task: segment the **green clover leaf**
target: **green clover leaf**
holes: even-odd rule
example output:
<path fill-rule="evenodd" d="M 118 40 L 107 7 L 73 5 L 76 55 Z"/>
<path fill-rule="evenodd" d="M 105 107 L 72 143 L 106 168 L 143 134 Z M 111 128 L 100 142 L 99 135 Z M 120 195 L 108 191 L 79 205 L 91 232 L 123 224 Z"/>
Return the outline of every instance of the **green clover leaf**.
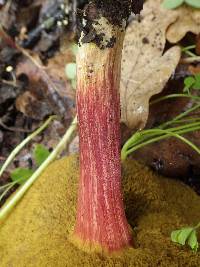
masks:
<path fill-rule="evenodd" d="M 196 74 L 195 77 L 195 82 L 193 86 L 194 89 L 199 90 L 200 90 L 200 74 Z"/>
<path fill-rule="evenodd" d="M 184 228 L 177 230 L 173 231 L 171 234 L 171 239 L 172 241 L 181 245 L 185 245 L 187 242 L 187 245 L 191 247 L 191 249 L 195 252 L 197 251 L 199 246 L 197 238 L 197 234 L 196 230 L 200 227 L 200 224 L 199 224 L 195 227 L 190 227 Z"/>
<path fill-rule="evenodd" d="M 197 252 L 199 245 L 198 243 L 196 230 L 193 230 L 189 237 L 187 241 L 188 245 L 192 248 L 193 251 Z"/>
<path fill-rule="evenodd" d="M 22 184 L 31 177 L 34 172 L 33 170 L 24 168 L 16 168 L 15 171 L 14 169 L 10 175 L 11 178 L 13 182 L 16 182 L 21 185 Z"/>
<path fill-rule="evenodd" d="M 37 166 L 39 166 L 47 159 L 50 154 L 49 150 L 44 146 L 41 144 L 37 144 L 34 149 L 33 154 L 33 156 Z"/>
<path fill-rule="evenodd" d="M 179 230 L 173 231 L 171 234 L 171 240 L 176 243 L 183 245 L 185 245 L 186 241 L 190 235 L 192 233 L 193 229 L 192 227 L 187 227 L 189 228 L 184 228 Z"/>
<path fill-rule="evenodd" d="M 183 92 L 185 92 L 189 93 L 189 89 L 191 89 L 193 85 L 194 85 L 196 81 L 194 77 L 190 76 L 191 77 L 188 77 L 184 79 L 184 83 L 185 87 L 184 86 Z"/>

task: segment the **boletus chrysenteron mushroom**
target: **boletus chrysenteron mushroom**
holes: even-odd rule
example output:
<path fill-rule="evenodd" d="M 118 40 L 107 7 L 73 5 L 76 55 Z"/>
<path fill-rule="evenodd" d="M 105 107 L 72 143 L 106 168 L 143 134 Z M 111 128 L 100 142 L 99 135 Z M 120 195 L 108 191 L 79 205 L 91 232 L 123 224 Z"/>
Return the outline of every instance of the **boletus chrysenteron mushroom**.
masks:
<path fill-rule="evenodd" d="M 80 175 L 77 214 L 74 232 L 72 236 L 72 241 L 82 249 L 89 251 L 104 251 L 110 253 L 119 251 L 132 245 L 132 237 L 130 228 L 126 219 L 123 203 L 121 188 L 120 138 L 120 103 L 119 90 L 121 59 L 121 55 L 126 22 L 131 10 L 132 1 L 124 0 L 95 0 L 89 3 L 83 12 L 83 16 L 81 20 L 82 29 L 81 30 L 77 60 L 77 107 L 79 127 L 80 151 Z"/>

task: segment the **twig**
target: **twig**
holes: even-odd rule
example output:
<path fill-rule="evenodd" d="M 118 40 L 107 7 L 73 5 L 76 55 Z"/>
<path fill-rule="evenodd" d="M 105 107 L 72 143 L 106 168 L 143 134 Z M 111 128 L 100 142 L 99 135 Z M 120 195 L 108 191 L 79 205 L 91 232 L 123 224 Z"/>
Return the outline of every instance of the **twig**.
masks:
<path fill-rule="evenodd" d="M 2 83 L 10 85 L 14 87 L 18 87 L 19 85 L 19 83 L 15 81 L 10 81 L 2 79 L 1 81 Z"/>
<path fill-rule="evenodd" d="M 4 123 L 0 118 L 0 126 L 7 130 L 16 132 L 29 133 L 33 131 L 34 130 L 27 130 L 20 128 L 14 127 L 10 127 L 4 124 Z"/>

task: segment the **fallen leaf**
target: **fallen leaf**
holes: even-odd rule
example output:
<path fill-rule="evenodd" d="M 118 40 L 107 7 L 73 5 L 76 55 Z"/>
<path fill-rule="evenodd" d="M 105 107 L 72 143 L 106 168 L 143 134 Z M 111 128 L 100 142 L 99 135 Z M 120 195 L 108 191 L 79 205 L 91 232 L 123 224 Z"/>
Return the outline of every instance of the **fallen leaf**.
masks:
<path fill-rule="evenodd" d="M 200 74 L 200 67 L 198 66 L 194 66 L 190 65 L 189 68 L 188 68 L 192 75 L 199 74 Z"/>
<path fill-rule="evenodd" d="M 180 41 L 186 34 L 187 32 L 191 32 L 195 34 L 199 34 L 200 32 L 200 9 L 194 8 L 184 5 L 174 11 L 177 16 L 177 20 L 169 26 L 169 27 L 166 34 L 167 40 L 171 43 L 176 43 Z"/>
<path fill-rule="evenodd" d="M 128 27 L 125 37 L 122 58 L 122 67 L 120 91 L 121 99 L 121 114 L 122 120 L 129 128 L 143 128 L 145 125 L 148 117 L 149 107 L 149 100 L 152 96 L 161 92 L 171 75 L 174 71 L 180 59 L 181 53 L 180 48 L 177 46 L 171 48 L 162 55 L 165 47 L 166 39 L 165 35 L 167 27 L 176 20 L 177 16 L 176 12 L 165 10 L 160 6 L 160 1 L 156 0 L 149 0 L 144 4 L 144 8 L 141 14 L 141 21 L 132 21 Z"/>
<path fill-rule="evenodd" d="M 69 49 L 66 49 L 63 53 L 59 52 L 54 58 L 50 59 L 47 66 L 43 66 L 40 61 L 39 64 L 34 64 L 33 60 L 39 61 L 31 55 L 32 60 L 26 58 L 18 64 L 16 71 L 16 75 L 19 76 L 22 74 L 28 75 L 29 83 L 29 94 L 24 94 L 20 100 L 17 104 L 17 108 L 22 112 L 27 115 L 28 113 L 30 117 L 30 110 L 34 103 L 33 98 L 35 98 L 39 101 L 45 105 L 44 110 L 42 104 L 41 107 L 44 112 L 40 113 L 40 111 L 36 112 L 35 108 L 33 109 L 32 116 L 34 118 L 40 114 L 46 114 L 46 106 L 50 106 L 49 111 L 62 116 L 67 120 L 73 118 L 74 108 L 75 91 L 71 87 L 65 75 L 65 63 L 68 57 Z M 41 67 L 37 66 L 41 64 Z M 32 96 L 30 98 L 30 92 Z"/>
<path fill-rule="evenodd" d="M 44 102 L 44 98 L 40 99 L 36 93 L 38 92 L 36 91 L 34 92 L 31 87 L 31 90 L 25 92 L 17 98 L 15 103 L 16 107 L 17 110 L 21 112 L 28 117 L 32 118 L 36 120 L 42 120 L 53 113 L 52 109 L 51 108 L 45 100 Z"/>

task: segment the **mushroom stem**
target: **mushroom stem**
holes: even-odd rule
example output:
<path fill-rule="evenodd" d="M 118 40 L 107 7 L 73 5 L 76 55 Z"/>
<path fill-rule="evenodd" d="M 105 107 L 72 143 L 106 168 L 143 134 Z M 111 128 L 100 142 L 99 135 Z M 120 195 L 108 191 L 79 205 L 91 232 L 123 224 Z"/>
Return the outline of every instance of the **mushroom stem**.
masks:
<path fill-rule="evenodd" d="M 97 39 L 97 43 L 81 43 L 79 49 L 77 60 L 77 107 L 79 126 L 80 152 L 80 176 L 78 198 L 77 216 L 72 240 L 78 247 L 88 252 L 95 251 L 102 251 L 110 253 L 119 251 L 127 247 L 131 246 L 132 240 L 131 231 L 126 219 L 121 188 L 120 138 L 120 105 L 119 88 L 122 46 L 123 46 L 124 31 L 123 20 L 121 25 L 114 25 L 102 15 L 93 25 L 97 35 L 103 39 Z"/>

